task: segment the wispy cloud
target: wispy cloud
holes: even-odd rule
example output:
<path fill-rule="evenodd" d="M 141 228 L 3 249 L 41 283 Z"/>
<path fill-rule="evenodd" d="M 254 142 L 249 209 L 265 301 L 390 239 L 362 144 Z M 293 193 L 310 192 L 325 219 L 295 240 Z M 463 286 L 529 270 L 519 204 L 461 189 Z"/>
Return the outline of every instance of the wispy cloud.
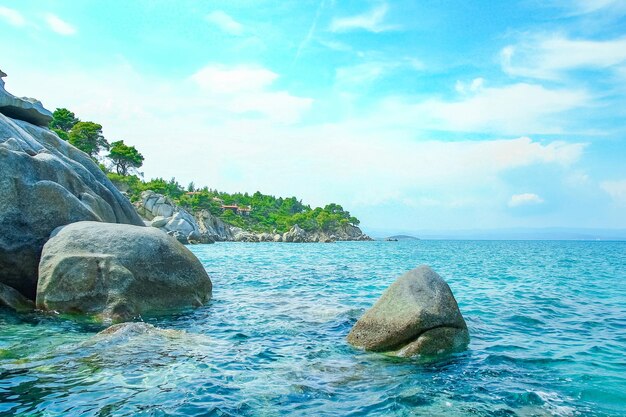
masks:
<path fill-rule="evenodd" d="M 275 72 L 259 66 L 241 66 L 231 67 L 208 65 L 193 74 L 191 78 L 208 98 L 219 100 L 223 108 L 233 113 L 241 114 L 248 112 L 255 112 L 263 115 L 274 121 L 282 123 L 293 123 L 298 121 L 301 114 L 309 108 L 313 100 L 308 98 L 294 96 L 286 91 L 274 91 L 270 89 L 271 85 L 279 77 Z"/>
<path fill-rule="evenodd" d="M 519 83 L 495 87 L 485 87 L 486 80 L 476 79 L 468 85 L 458 81 L 456 87 L 461 93 L 457 99 L 448 100 L 436 98 L 412 102 L 406 98 L 394 98 L 386 100 L 375 112 L 383 115 L 390 123 L 410 125 L 420 129 L 430 129 L 447 131 L 491 133 L 511 135 L 524 135 L 542 133 L 563 133 L 568 131 L 566 112 L 583 108 L 591 104 L 591 97 L 586 91 L 578 89 L 549 89 L 537 84 Z"/>
<path fill-rule="evenodd" d="M 312 38 L 316 30 L 317 26 L 321 13 L 325 6 L 326 0 L 321 0 L 313 20 L 307 34 L 298 47 L 296 54 L 294 58 L 294 63 L 298 61 L 303 50 L 308 45 Z"/>
<path fill-rule="evenodd" d="M 217 10 L 212 12 L 206 16 L 206 20 L 228 34 L 240 36 L 244 33 L 244 29 L 243 25 L 235 20 L 229 15 L 223 11 Z"/>
<path fill-rule="evenodd" d="M 50 13 L 45 15 L 45 20 L 51 30 L 61 35 L 68 36 L 76 34 L 77 31 L 75 27 L 70 24 L 54 14 Z"/>
<path fill-rule="evenodd" d="M 338 18 L 333 19 L 330 26 L 331 31 L 336 32 L 343 32 L 355 30 L 363 30 L 375 33 L 383 32 L 398 29 L 398 27 L 384 23 L 384 20 L 388 11 L 388 5 L 384 3 L 374 7 L 371 11 L 354 16 Z"/>
<path fill-rule="evenodd" d="M 24 18 L 20 12 L 14 9 L 8 8 L 9 7 L 0 6 L 0 20 L 3 20 L 12 25 L 17 27 L 24 26 L 26 22 Z"/>
<path fill-rule="evenodd" d="M 501 52 L 501 61 L 503 70 L 508 74 L 541 79 L 557 79 L 568 71 L 579 69 L 605 69 L 617 66 L 626 62 L 626 37 L 600 41 L 576 39 L 570 39 L 562 35 L 536 36 L 518 44 L 505 47 Z"/>
<path fill-rule="evenodd" d="M 626 11 L 626 0 L 569 0 L 563 3 L 563 6 L 573 11 L 574 14 L 585 14 L 592 13 L 604 10 L 617 11 Z"/>
<path fill-rule="evenodd" d="M 524 193 L 512 195 L 508 202 L 508 206 L 514 208 L 512 207 L 517 207 L 527 205 L 535 205 L 543 203 L 545 200 L 538 195 L 533 193 Z"/>
<path fill-rule="evenodd" d="M 245 91 L 259 91 L 270 85 L 279 75 L 265 68 L 257 66 L 245 66 L 229 67 L 218 65 L 209 65 L 204 67 L 192 75 L 192 79 L 201 87 L 212 92 L 223 93 L 231 93 Z"/>
<path fill-rule="evenodd" d="M 609 181 L 600 182 L 600 186 L 605 192 L 609 194 L 616 203 L 620 205 L 626 206 L 626 179 L 621 180 Z"/>
<path fill-rule="evenodd" d="M 353 65 L 340 67 L 336 69 L 335 78 L 336 85 L 341 88 L 354 86 L 362 88 L 367 84 L 371 83 L 398 70 L 405 69 L 420 71 L 424 70 L 425 66 L 422 62 L 414 58 L 407 58 L 403 59 L 383 60 L 376 60 Z"/>

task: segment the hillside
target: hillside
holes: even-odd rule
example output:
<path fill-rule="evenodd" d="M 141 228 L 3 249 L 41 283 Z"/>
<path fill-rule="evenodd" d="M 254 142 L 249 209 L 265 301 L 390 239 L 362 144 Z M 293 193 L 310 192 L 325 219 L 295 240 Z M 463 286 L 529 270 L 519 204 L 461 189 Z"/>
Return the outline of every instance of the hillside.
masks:
<path fill-rule="evenodd" d="M 360 222 L 339 204 L 331 203 L 323 207 L 313 208 L 295 197 L 284 198 L 267 195 L 257 192 L 251 195 L 247 193 L 229 193 L 210 189 L 207 187 L 197 188 L 192 184 L 185 188 L 174 179 L 167 181 L 160 178 L 145 182 L 134 176 L 124 176 L 109 172 L 109 178 L 135 202 L 140 201 L 142 191 L 150 190 L 168 197 L 177 205 L 192 213 L 196 213 L 205 210 L 230 225 L 255 233 L 285 233 L 297 225 L 306 232 L 311 233 L 322 232 L 330 235 L 349 226 L 357 226 Z"/>

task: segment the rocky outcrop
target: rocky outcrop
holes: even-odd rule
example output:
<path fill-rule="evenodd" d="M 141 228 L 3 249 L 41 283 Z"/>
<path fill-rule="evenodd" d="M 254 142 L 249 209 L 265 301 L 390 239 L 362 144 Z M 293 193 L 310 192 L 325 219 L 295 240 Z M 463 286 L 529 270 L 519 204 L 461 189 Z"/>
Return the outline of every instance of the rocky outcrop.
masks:
<path fill-rule="evenodd" d="M 47 126 L 52 119 L 52 113 L 43 107 L 41 102 L 31 98 L 23 97 L 19 98 L 7 92 L 4 88 L 4 80 L 1 79 L 7 75 L 0 70 L 0 112 L 6 116 L 11 118 L 25 121 L 38 126 Z"/>
<path fill-rule="evenodd" d="M 180 242 L 184 244 L 197 243 L 213 243 L 217 240 L 215 230 L 207 231 L 206 224 L 203 231 L 194 217 L 184 209 L 178 206 L 169 198 L 149 190 L 143 192 L 141 196 L 141 201 L 136 204 L 137 211 L 140 216 L 145 219 L 146 225 L 158 228 L 170 235 L 174 237 Z M 214 220 L 206 218 L 209 223 Z"/>
<path fill-rule="evenodd" d="M 62 140 L 48 129 L 36 126 L 29 122 L 6 117 L 5 108 L 0 108 L 0 222 L 2 229 L 0 236 L 0 282 L 13 287 L 28 298 L 34 299 L 37 285 L 37 272 L 42 247 L 54 229 L 67 224 L 84 220 L 143 225 L 130 202 L 121 194 L 89 156 Z M 4 94 L 4 89 L 0 87 L 0 95 Z"/>
<path fill-rule="evenodd" d="M 234 227 L 224 222 L 220 219 L 212 214 L 207 210 L 201 210 L 195 213 L 195 218 L 201 233 L 201 235 L 205 236 L 214 241 L 234 241 Z"/>
<path fill-rule="evenodd" d="M 169 198 L 152 191 L 144 191 L 141 196 L 141 200 L 136 203 L 137 212 L 144 220 L 146 225 L 158 228 L 175 237 L 183 244 L 196 243 L 212 243 L 218 241 L 251 242 L 285 242 L 294 243 L 317 242 L 327 243 L 337 241 L 367 241 L 372 239 L 363 233 L 358 227 L 351 225 L 345 225 L 330 233 L 305 231 L 296 224 L 288 231 L 282 234 L 265 232 L 258 233 L 242 229 L 228 224 L 206 210 L 200 210 L 192 215 L 183 208 L 178 206 Z"/>
<path fill-rule="evenodd" d="M 455 299 L 447 283 L 435 272 L 427 266 L 420 266 L 398 278 L 383 294 L 376 304 L 361 317 L 350 332 L 347 339 L 350 344 L 367 350 L 384 352 L 403 357 L 418 355 L 434 355 L 464 350 L 469 342 L 469 332 Z"/>
<path fill-rule="evenodd" d="M 26 298 L 14 289 L 4 284 L 0 283 L 0 306 L 8 307 L 18 312 L 22 312 L 34 310 L 35 306 L 34 302 Z"/>
<path fill-rule="evenodd" d="M 200 261 L 185 247 L 173 238 L 154 228 L 92 222 L 79 222 L 57 229 L 44 247 L 40 264 L 36 303 L 38 308 L 66 313 L 88 314 L 105 321 L 125 321 L 144 314 L 158 314 L 203 305 L 210 299 L 212 284 Z"/>
<path fill-rule="evenodd" d="M 302 243 L 307 242 L 307 233 L 301 228 L 297 224 L 292 227 L 291 230 L 283 234 L 283 238 L 282 241 L 285 242 Z"/>

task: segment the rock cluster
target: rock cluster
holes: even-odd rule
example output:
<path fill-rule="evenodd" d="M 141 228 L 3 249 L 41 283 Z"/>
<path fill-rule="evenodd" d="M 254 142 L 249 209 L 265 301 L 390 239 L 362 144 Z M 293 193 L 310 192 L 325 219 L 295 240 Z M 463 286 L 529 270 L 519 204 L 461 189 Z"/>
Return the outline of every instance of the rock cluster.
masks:
<path fill-rule="evenodd" d="M 184 209 L 174 204 L 169 198 L 151 191 L 144 191 L 141 196 L 141 201 L 136 205 L 137 211 L 145 220 L 146 225 L 160 229 L 174 237 L 180 242 L 184 244 L 197 243 L 212 243 L 215 241 L 207 234 L 202 232 L 195 218 Z"/>
<path fill-rule="evenodd" d="M 157 314 L 205 304 L 211 296 L 212 284 L 200 261 L 185 247 L 170 236 L 154 228 L 95 222 L 77 222 L 56 230 L 44 247 L 40 264 L 36 303 L 38 308 L 66 313 L 78 313 L 90 315 L 102 320 L 121 321 L 128 320 L 144 314 Z"/>
<path fill-rule="evenodd" d="M 359 319 L 347 337 L 348 342 L 354 346 L 373 351 L 387 352 L 393 355 L 404 357 L 419 355 L 427 356 L 453 352 L 465 349 L 469 342 L 469 333 L 465 322 L 454 297 L 447 283 L 435 272 L 427 266 L 421 266 L 399 277 L 383 294 L 376 304 Z"/>

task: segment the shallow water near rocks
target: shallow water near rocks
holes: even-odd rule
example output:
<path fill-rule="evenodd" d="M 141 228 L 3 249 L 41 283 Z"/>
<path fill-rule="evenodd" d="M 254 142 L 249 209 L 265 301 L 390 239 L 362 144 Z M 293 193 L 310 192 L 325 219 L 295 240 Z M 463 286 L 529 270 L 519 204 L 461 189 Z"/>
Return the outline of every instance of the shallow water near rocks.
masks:
<path fill-rule="evenodd" d="M 223 243 L 190 247 L 206 267 L 214 283 L 213 299 L 208 306 L 168 318 L 144 318 L 157 327 L 187 331 L 187 337 L 152 337 L 113 341 L 91 339 L 102 327 L 37 314 L 19 315 L 0 309 L 0 416 L 63 416 L 359 416 L 464 415 L 487 416 L 626 416 L 626 242 L 431 241 L 347 242 L 332 244 Z M 472 339 L 468 351 L 431 364 L 415 359 L 402 360 L 356 350 L 345 343 L 345 336 L 357 319 L 398 275 L 422 263 L 430 264 L 450 285 L 468 324 Z"/>

